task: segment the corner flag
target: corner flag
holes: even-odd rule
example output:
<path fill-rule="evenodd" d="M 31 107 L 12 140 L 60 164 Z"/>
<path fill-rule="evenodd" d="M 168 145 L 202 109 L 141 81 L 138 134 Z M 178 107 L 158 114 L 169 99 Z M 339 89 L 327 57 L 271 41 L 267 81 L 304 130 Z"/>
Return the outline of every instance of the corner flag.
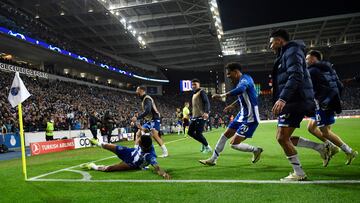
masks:
<path fill-rule="evenodd" d="M 19 75 L 19 72 L 16 72 L 15 75 L 9 94 L 8 99 L 10 103 L 13 108 L 17 106 L 18 106 L 19 123 L 20 133 L 21 143 L 22 161 L 23 169 L 24 179 L 27 180 L 26 159 L 25 152 L 25 147 L 23 127 L 22 111 L 22 107 L 21 103 L 31 96 L 24 84 Z"/>
<path fill-rule="evenodd" d="M 19 75 L 19 72 L 16 72 L 11 88 L 9 94 L 8 99 L 12 107 L 17 107 L 16 106 L 24 101 L 29 97 L 31 96 L 24 84 Z"/>

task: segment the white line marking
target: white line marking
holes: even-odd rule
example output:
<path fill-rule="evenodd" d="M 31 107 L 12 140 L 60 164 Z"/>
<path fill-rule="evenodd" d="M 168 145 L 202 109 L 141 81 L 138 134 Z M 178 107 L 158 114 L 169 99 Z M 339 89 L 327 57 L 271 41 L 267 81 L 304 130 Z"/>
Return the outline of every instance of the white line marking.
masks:
<path fill-rule="evenodd" d="M 80 166 L 81 164 L 73 166 L 66 168 L 60 169 L 55 171 L 43 174 L 33 177 L 32 177 L 27 180 L 31 181 L 44 177 L 50 175 L 64 171 L 69 171 L 69 170 Z M 95 162 L 93 163 L 109 159 L 116 157 L 118 156 L 111 156 L 109 157 L 108 157 L 100 159 L 93 161 L 89 161 L 91 162 Z M 186 138 L 182 138 L 178 139 L 164 143 L 167 144 L 172 143 L 183 140 L 188 139 Z M 155 147 L 158 146 L 157 144 Z M 85 163 L 90 163 L 88 162 L 87 162 Z"/>
<path fill-rule="evenodd" d="M 91 180 L 92 177 L 88 172 L 76 170 L 69 169 L 64 171 L 76 172 L 74 173 L 79 173 L 84 177 L 80 180 L 87 181 Z"/>
<path fill-rule="evenodd" d="M 29 181 L 50 182 L 111 182 L 134 183 L 237 183 L 260 184 L 360 184 L 360 180 L 324 180 L 304 181 L 284 182 L 277 180 L 115 180 L 111 179 L 107 180 L 93 180 L 73 179 L 34 179 Z"/>
<path fill-rule="evenodd" d="M 73 166 L 66 168 L 61 169 L 51 172 L 47 173 L 34 177 L 28 179 L 28 180 L 32 180 L 37 179 L 50 175 L 63 171 L 68 171 L 66 170 L 72 169 L 78 167 L 80 167 L 81 164 Z M 97 162 L 109 159 L 116 157 L 117 156 L 110 156 L 112 157 L 109 157 L 103 158 L 92 162 Z M 85 162 L 88 163 L 90 162 Z"/>
<path fill-rule="evenodd" d="M 188 139 L 186 138 L 182 138 L 174 140 L 164 143 L 167 144 L 172 143 L 183 140 Z M 157 144 L 156 146 L 158 146 Z"/>

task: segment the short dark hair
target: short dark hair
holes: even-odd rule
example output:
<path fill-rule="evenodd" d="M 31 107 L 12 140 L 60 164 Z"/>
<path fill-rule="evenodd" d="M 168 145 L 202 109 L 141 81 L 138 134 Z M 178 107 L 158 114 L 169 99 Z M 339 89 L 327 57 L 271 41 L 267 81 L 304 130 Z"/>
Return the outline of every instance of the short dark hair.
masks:
<path fill-rule="evenodd" d="M 225 68 L 230 71 L 239 70 L 240 72 L 242 71 L 242 67 L 239 63 L 233 62 L 226 64 Z"/>
<path fill-rule="evenodd" d="M 140 137 L 141 143 L 141 148 L 145 150 L 145 152 L 148 152 L 148 149 L 149 151 L 152 145 L 152 140 L 150 136 L 148 135 L 143 135 Z"/>
<path fill-rule="evenodd" d="M 278 29 L 274 30 L 271 34 L 270 37 L 278 37 L 284 39 L 285 41 L 289 41 L 290 37 L 289 38 L 289 33 L 284 29 Z"/>
<path fill-rule="evenodd" d="M 142 86 L 138 86 L 139 89 L 145 91 L 146 91 L 146 87 L 141 85 Z"/>
<path fill-rule="evenodd" d="M 200 80 L 196 78 L 194 78 L 193 80 L 192 78 L 192 83 L 196 83 L 194 82 L 200 83 Z"/>
<path fill-rule="evenodd" d="M 321 61 L 323 58 L 323 56 L 321 52 L 317 50 L 311 50 L 307 52 L 307 55 L 310 55 L 315 57 L 319 60 Z"/>

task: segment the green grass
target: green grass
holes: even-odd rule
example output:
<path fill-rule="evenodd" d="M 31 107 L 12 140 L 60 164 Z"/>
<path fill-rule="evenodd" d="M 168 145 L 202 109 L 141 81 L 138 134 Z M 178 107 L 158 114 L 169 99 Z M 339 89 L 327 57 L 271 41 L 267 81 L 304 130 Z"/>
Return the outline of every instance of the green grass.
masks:
<path fill-rule="evenodd" d="M 269 184 L 219 183 L 114 183 L 76 182 L 24 182 L 21 171 L 21 159 L 0 162 L 0 202 L 108 202 L 112 200 L 120 202 L 238 202 L 257 202 L 264 201 L 287 202 L 342 202 L 360 202 L 360 184 L 328 184 L 314 185 Z M 175 180 L 203 179 L 244 180 L 278 180 L 290 172 L 291 168 L 275 138 L 276 123 L 260 124 L 253 139 L 248 140 L 247 143 L 262 147 L 264 151 L 262 158 L 257 164 L 250 164 L 251 154 L 233 150 L 227 144 L 215 167 L 207 167 L 198 163 L 199 159 L 208 158 L 210 155 L 200 153 L 200 144 L 190 138 L 181 140 L 182 136 L 174 135 L 164 136 L 166 142 L 178 140 L 167 145 L 171 157 L 164 159 L 158 159 L 160 166 L 166 169 Z M 310 180 L 360 180 L 360 158 L 356 159 L 351 166 L 344 165 L 345 159 L 345 154 L 341 152 L 334 157 L 327 168 L 322 167 L 322 163 L 318 153 L 309 149 L 299 148 L 298 150 L 301 162 Z M 87 162 L 113 156 L 113 153 L 97 148 L 88 148 L 78 150 L 28 157 L 28 176 L 32 177 Z M 341 136 L 352 148 L 360 150 L 360 119 L 340 119 L 332 129 Z M 124 179 L 161 180 L 152 170 L 144 171 L 116 172 L 108 173 L 93 171 L 89 172 L 94 180 L 120 180 Z M 81 179 L 82 175 L 66 171 L 43 177 L 51 179 Z M 214 146 L 223 129 L 219 129 L 206 134 L 209 143 Z M 308 134 L 305 127 L 307 122 L 303 122 L 301 128 L 295 131 L 295 135 L 302 136 L 312 140 L 317 141 L 314 137 Z M 97 163 L 102 164 L 112 164 L 120 161 L 116 158 L 112 158 Z M 120 144 L 130 146 L 134 143 L 128 142 Z M 156 150 L 159 155 L 161 150 L 156 146 Z"/>

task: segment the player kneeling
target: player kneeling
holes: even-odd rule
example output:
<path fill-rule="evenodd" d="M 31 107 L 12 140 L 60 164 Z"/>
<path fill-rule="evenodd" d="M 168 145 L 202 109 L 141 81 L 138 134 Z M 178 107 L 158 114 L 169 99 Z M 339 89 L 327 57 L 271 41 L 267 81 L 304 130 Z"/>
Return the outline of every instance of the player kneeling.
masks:
<path fill-rule="evenodd" d="M 98 146 L 108 150 L 116 154 L 122 161 L 121 163 L 108 166 L 101 165 L 97 165 L 94 163 L 89 163 L 83 164 L 79 167 L 86 169 L 107 172 L 117 171 L 136 170 L 145 169 L 148 165 L 152 165 L 157 173 L 159 175 L 166 179 L 171 179 L 170 175 L 160 168 L 156 160 L 156 154 L 153 146 L 151 137 L 147 135 L 143 135 L 140 137 L 139 146 L 136 148 L 130 148 L 118 145 L 105 143 L 101 143 L 95 139 L 90 139 L 91 143 Z"/>

